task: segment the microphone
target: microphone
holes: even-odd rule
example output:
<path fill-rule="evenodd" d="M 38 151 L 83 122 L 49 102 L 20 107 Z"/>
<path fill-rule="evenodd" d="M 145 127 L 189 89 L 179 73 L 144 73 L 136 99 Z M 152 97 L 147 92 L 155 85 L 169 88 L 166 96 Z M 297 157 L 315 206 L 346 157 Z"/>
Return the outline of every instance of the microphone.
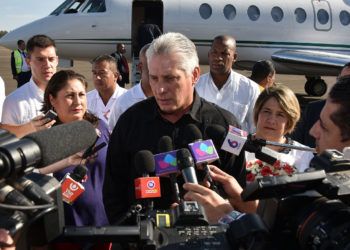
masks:
<path fill-rule="evenodd" d="M 158 143 L 158 150 L 158 151 L 163 153 L 161 153 L 154 155 L 155 167 L 155 172 L 156 176 L 168 176 L 169 174 L 178 173 L 178 169 L 176 161 L 176 154 L 177 150 L 173 150 L 172 141 L 171 142 L 167 142 L 165 141 L 170 139 L 172 138 L 167 139 L 163 139 L 162 140 L 163 136 Z M 164 151 L 163 149 L 163 145 L 165 149 Z M 162 145 L 159 145 L 161 143 Z"/>
<path fill-rule="evenodd" d="M 188 149 L 183 148 L 183 149 L 178 150 L 176 156 L 177 160 L 177 164 L 182 174 L 185 181 L 186 182 L 197 184 L 198 184 L 198 182 L 194 166 L 194 162 L 190 152 Z"/>
<path fill-rule="evenodd" d="M 177 181 L 177 176 L 178 170 L 176 167 L 176 172 L 169 172 L 170 182 L 171 182 L 171 186 L 173 193 L 175 202 L 179 204 L 181 201 L 180 196 L 180 192 L 179 187 Z M 162 136 L 164 137 L 161 137 L 158 143 L 158 152 L 171 152 L 169 151 L 175 152 L 173 146 L 172 140 L 171 137 L 167 136 Z M 161 163 L 157 164 L 159 170 L 159 166 L 160 164 Z M 176 159 L 176 155 L 175 153 L 175 157 Z"/>
<path fill-rule="evenodd" d="M 146 150 L 142 150 L 137 152 L 134 159 L 134 163 L 138 171 L 143 177 L 138 178 L 134 180 L 135 186 L 135 195 L 136 199 L 140 199 L 157 198 L 161 196 L 160 182 L 159 177 L 149 177 L 149 173 L 154 172 L 155 168 L 154 157 L 150 151 Z M 151 201 L 148 204 L 148 209 L 151 210 L 153 209 L 153 205 Z"/>
<path fill-rule="evenodd" d="M 77 165 L 74 169 L 72 173 L 67 173 L 64 177 L 61 182 L 62 196 L 63 201 L 64 201 L 69 204 L 72 205 L 74 202 L 85 190 L 84 186 L 80 183 L 86 181 L 87 175 L 87 171 L 88 171 L 86 167 L 81 165 Z"/>
<path fill-rule="evenodd" d="M 37 184 L 31 180 L 24 177 L 20 177 L 22 178 L 19 178 L 15 181 L 9 181 L 10 184 L 16 189 L 22 193 L 36 204 L 42 205 L 55 202 L 54 201 L 54 199 L 50 196 Z"/>
<path fill-rule="evenodd" d="M 187 140 L 188 146 L 191 151 L 193 157 L 198 167 L 203 169 L 211 188 L 217 192 L 217 187 L 211 178 L 209 169 L 208 164 L 215 161 L 219 159 L 219 157 L 215 147 L 211 139 L 203 141 L 202 138 L 202 134 L 198 127 L 193 124 L 190 124 L 186 126 L 184 134 Z"/>
<path fill-rule="evenodd" d="M 12 205 L 29 206 L 33 206 L 33 204 L 28 198 L 18 191 L 9 185 L 5 185 L 0 188 L 0 203 L 8 204 Z"/>
<path fill-rule="evenodd" d="M 0 146 L 0 178 L 6 178 L 20 172 L 25 172 L 27 168 L 34 167 L 40 168 L 49 165 L 83 150 L 93 144 L 97 136 L 94 128 L 92 124 L 84 120 L 82 121 L 77 121 L 52 127 L 52 128 L 30 134 L 17 141 Z"/>

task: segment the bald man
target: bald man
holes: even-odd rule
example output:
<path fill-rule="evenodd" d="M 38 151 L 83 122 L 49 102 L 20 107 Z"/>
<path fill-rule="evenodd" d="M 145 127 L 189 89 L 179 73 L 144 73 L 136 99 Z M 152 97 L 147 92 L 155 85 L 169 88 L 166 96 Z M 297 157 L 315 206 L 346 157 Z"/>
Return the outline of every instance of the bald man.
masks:
<path fill-rule="evenodd" d="M 255 128 L 253 118 L 253 109 L 257 98 L 260 93 L 259 87 L 255 82 L 244 76 L 233 71 L 232 67 L 237 58 L 236 47 L 236 42 L 233 37 L 226 35 L 221 35 L 214 38 L 213 42 L 209 51 L 208 56 L 210 72 L 201 76 L 196 85 L 196 90 L 201 97 L 231 112 L 239 122 L 242 128 L 243 129 L 249 132 L 255 132 Z"/>

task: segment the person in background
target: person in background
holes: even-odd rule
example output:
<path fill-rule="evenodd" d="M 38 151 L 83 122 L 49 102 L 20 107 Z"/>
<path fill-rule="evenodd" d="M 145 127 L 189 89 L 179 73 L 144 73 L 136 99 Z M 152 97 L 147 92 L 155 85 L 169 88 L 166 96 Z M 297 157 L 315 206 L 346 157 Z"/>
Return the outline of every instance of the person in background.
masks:
<path fill-rule="evenodd" d="M 215 124 L 228 128 L 229 124 L 236 126 L 239 125 L 231 113 L 199 97 L 194 87 L 200 75 L 199 61 L 197 51 L 194 43 L 182 34 L 170 32 L 162 35 L 155 39 L 147 50 L 146 54 L 149 73 L 149 81 L 154 96 L 137 103 L 124 112 L 120 117 L 111 135 L 111 139 L 108 148 L 105 181 L 103 189 L 104 202 L 109 220 L 111 224 L 119 223 L 135 200 L 134 185 L 134 179 L 140 176 L 134 163 L 134 156 L 141 150 L 149 150 L 153 153 L 158 153 L 157 149 L 160 138 L 168 135 L 172 140 L 175 148 L 181 148 L 186 147 L 188 142 L 184 142 L 184 134 L 188 125 L 192 124 L 198 127 L 203 135 L 207 126 Z M 244 186 L 245 180 L 244 155 L 236 156 L 218 150 L 221 157 L 221 163 L 219 167 L 240 181 Z M 174 202 L 172 195 L 165 195 L 155 200 L 154 209 L 169 209 Z M 161 178 L 162 194 L 172 194 L 169 178 Z M 178 182 L 183 182 L 183 177 L 179 176 Z"/>
<path fill-rule="evenodd" d="M 300 105 L 293 91 L 284 85 L 277 85 L 266 89 L 259 95 L 254 108 L 254 120 L 256 128 L 255 138 L 285 144 L 300 146 L 305 146 L 291 139 L 288 135 L 294 128 L 300 117 Z M 252 181 L 256 178 L 268 175 L 275 175 L 291 174 L 295 172 L 304 172 L 309 166 L 309 162 L 314 156 L 312 152 L 293 149 L 284 148 L 277 146 L 266 145 L 266 147 L 278 152 L 277 156 L 280 164 L 272 166 L 263 162 L 255 158 L 255 153 L 245 152 L 246 159 L 247 181 Z"/>
<path fill-rule="evenodd" d="M 262 61 L 257 61 L 253 66 L 251 74 L 250 79 L 259 84 L 259 87 L 262 92 L 265 88 L 272 87 L 275 83 L 275 77 L 276 73 L 275 68 L 273 64 L 270 60 L 260 60 Z"/>
<path fill-rule="evenodd" d="M 96 128 L 98 138 L 95 145 L 102 143 L 108 143 L 109 139 L 109 133 L 106 124 L 93 115 L 87 112 L 87 100 L 86 96 L 87 84 L 85 77 L 71 70 L 63 70 L 56 73 L 49 82 L 45 92 L 42 111 L 46 112 L 51 109 L 57 113 L 57 124 L 62 124 L 84 119 L 92 123 Z M 93 157 L 85 161 L 85 165 L 88 169 L 87 176 L 87 181 L 83 183 L 85 191 L 72 205 L 64 203 L 65 224 L 68 226 L 104 226 L 108 225 L 108 220 L 105 211 L 102 198 L 102 186 L 104 181 L 105 171 L 105 162 L 107 149 L 104 147 Z M 67 173 L 72 173 L 74 168 L 78 165 L 84 163 L 81 154 L 76 154 L 51 165 L 40 169 L 40 173 L 45 174 L 52 173 L 60 182 Z M 55 245 L 56 249 L 66 249 L 70 247 L 69 249 L 80 249 L 85 246 L 87 250 L 94 247 L 87 243 L 75 244 L 63 243 Z M 109 244 L 97 244 L 100 249 L 109 249 Z"/>
<path fill-rule="evenodd" d="M 119 74 L 116 63 L 115 59 L 109 55 L 102 55 L 94 59 L 92 65 L 92 69 L 93 81 L 95 89 L 87 93 L 88 110 L 106 123 L 108 124 L 110 113 L 112 108 L 120 96 L 126 92 L 127 90 L 119 86 L 116 82 L 119 76 Z"/>
<path fill-rule="evenodd" d="M 56 46 L 54 41 L 46 35 L 35 35 L 27 41 L 27 49 L 28 53 L 26 59 L 27 63 L 30 67 L 32 71 L 32 77 L 29 82 L 14 91 L 6 97 L 4 102 L 1 123 L 6 124 L 17 125 L 26 123 L 43 113 L 41 111 L 44 93 L 48 82 L 56 71 L 58 63 L 58 57 L 56 53 Z"/>
<path fill-rule="evenodd" d="M 248 78 L 232 70 L 232 67 L 237 58 L 236 47 L 236 42 L 233 37 L 226 35 L 221 35 L 214 38 L 210 49 L 208 55 L 209 64 L 210 68 L 210 72 L 201 76 L 196 85 L 196 90 L 201 97 L 231 112 L 238 120 L 243 130 L 250 132 L 255 132 L 253 117 L 253 110 L 255 102 L 260 92 L 258 85 Z"/>
<path fill-rule="evenodd" d="M 21 40 L 18 40 L 17 43 L 18 49 L 15 50 L 11 52 L 11 69 L 13 77 L 17 82 L 17 88 L 21 87 L 21 86 L 29 81 L 31 77 L 31 70 L 29 66 L 26 61 L 27 54 L 25 41 Z"/>
<path fill-rule="evenodd" d="M 5 93 L 5 84 L 2 78 L 1 77 L 0 75 L 0 118 L 2 114 L 3 104 L 4 101 L 6 96 Z"/>
<path fill-rule="evenodd" d="M 125 88 L 125 84 L 129 83 L 129 69 L 128 62 L 124 54 L 126 53 L 125 45 L 122 43 L 118 43 L 116 48 L 117 48 L 116 52 L 112 53 L 111 56 L 114 57 L 117 63 L 117 67 L 120 74 L 118 79 L 117 82 L 121 88 L 122 87 Z"/>
<path fill-rule="evenodd" d="M 326 100 L 317 100 L 319 101 L 314 101 L 307 104 L 302 113 L 302 116 L 297 125 L 295 130 L 291 133 L 291 138 L 301 143 L 313 148 L 315 147 L 315 137 L 311 136 L 309 132 L 312 127 L 317 121 L 320 117 L 321 111 L 325 105 Z M 344 65 L 338 77 L 339 78 L 350 75 L 350 62 Z"/>
<path fill-rule="evenodd" d="M 119 98 L 117 102 L 115 102 L 111 110 L 109 121 L 109 128 L 112 132 L 121 114 L 134 104 L 147 98 L 153 95 L 149 82 L 149 76 L 146 54 L 147 49 L 149 48 L 150 44 L 146 44 L 140 51 L 140 61 L 138 65 L 139 70 L 141 73 L 141 78 L 140 83 L 136 85 L 130 89 Z"/>
<path fill-rule="evenodd" d="M 30 121 L 26 123 L 21 125 L 17 125 L 5 124 L 0 123 L 0 129 L 3 129 L 8 131 L 13 134 L 19 138 L 20 138 L 30 133 L 34 132 L 51 127 L 55 122 L 54 120 L 46 119 L 45 120 L 44 115 L 39 115 Z M 3 103 L 5 98 L 5 86 L 4 82 L 0 76 L 0 115 L 1 117 Z"/>

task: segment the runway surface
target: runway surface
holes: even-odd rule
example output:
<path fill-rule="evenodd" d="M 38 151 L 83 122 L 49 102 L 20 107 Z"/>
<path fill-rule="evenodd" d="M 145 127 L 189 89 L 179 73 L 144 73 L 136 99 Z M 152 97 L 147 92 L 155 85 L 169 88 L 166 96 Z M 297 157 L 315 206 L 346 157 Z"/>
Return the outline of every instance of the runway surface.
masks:
<path fill-rule="evenodd" d="M 278 74 L 276 77 L 276 82 L 285 84 L 293 90 L 297 94 L 298 98 L 302 105 L 308 102 L 319 98 L 309 97 L 306 95 L 304 90 L 305 78 L 304 76 L 290 75 L 282 75 Z M 11 51 L 4 47 L 0 46 L 0 75 L 5 82 L 6 90 L 6 95 L 13 91 L 16 87 L 17 83 L 12 77 L 10 65 L 10 55 Z M 84 75 L 87 79 L 89 83 L 89 90 L 94 88 L 93 87 L 91 69 L 91 64 L 86 61 L 74 61 L 74 66 L 72 69 Z M 328 91 L 335 81 L 335 77 L 322 77 L 327 82 L 328 86 Z M 208 65 L 202 65 L 201 68 L 202 73 L 208 72 Z M 249 71 L 238 71 L 247 76 L 251 75 Z M 321 97 L 321 98 L 325 98 L 327 94 Z"/>

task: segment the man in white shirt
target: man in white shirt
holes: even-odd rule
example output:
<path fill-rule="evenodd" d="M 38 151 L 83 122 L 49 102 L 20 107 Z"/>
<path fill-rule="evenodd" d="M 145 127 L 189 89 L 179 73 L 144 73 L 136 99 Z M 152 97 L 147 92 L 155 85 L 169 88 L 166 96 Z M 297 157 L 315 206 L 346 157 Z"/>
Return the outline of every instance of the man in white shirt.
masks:
<path fill-rule="evenodd" d="M 87 93 L 88 110 L 95 115 L 108 124 L 108 121 L 110 114 L 111 109 L 115 102 L 121 95 L 127 91 L 126 89 L 119 86 L 116 82 L 119 76 L 119 74 L 116 63 L 115 59 L 111 56 L 107 55 L 102 55 L 95 58 L 92 64 L 92 68 L 93 80 L 95 89 Z"/>
<path fill-rule="evenodd" d="M 1 118 L 3 103 L 5 99 L 5 84 L 2 78 L 0 76 L 0 116 Z"/>
<path fill-rule="evenodd" d="M 253 133 L 255 129 L 253 118 L 253 110 L 256 100 L 260 93 L 258 85 L 246 77 L 233 71 L 232 67 L 237 57 L 236 48 L 236 42 L 233 37 L 225 35 L 221 35 L 214 38 L 211 48 L 208 54 L 210 72 L 201 76 L 196 85 L 196 90 L 199 95 L 209 101 L 214 103 L 223 108 L 229 111 L 234 115 L 241 125 L 243 130 Z"/>
<path fill-rule="evenodd" d="M 146 52 L 150 45 L 151 44 L 146 44 L 140 51 L 140 61 L 138 65 L 139 70 L 141 73 L 141 82 L 130 89 L 117 100 L 113 106 L 111 112 L 109 119 L 109 128 L 112 132 L 121 114 L 134 104 L 143 100 L 149 97 L 154 95 L 149 84 L 148 67 L 147 63 Z"/>
<path fill-rule="evenodd" d="M 45 35 L 35 35 L 27 41 L 27 53 L 26 61 L 32 71 L 32 76 L 29 82 L 14 91 L 9 95 L 6 98 L 3 105 L 2 119 L 2 123 L 7 124 L 23 124 L 30 121 L 32 119 L 42 113 L 41 111 L 44 93 L 48 82 L 51 78 L 54 73 L 55 75 L 58 62 L 58 57 L 56 53 L 56 46 L 53 40 Z"/>

